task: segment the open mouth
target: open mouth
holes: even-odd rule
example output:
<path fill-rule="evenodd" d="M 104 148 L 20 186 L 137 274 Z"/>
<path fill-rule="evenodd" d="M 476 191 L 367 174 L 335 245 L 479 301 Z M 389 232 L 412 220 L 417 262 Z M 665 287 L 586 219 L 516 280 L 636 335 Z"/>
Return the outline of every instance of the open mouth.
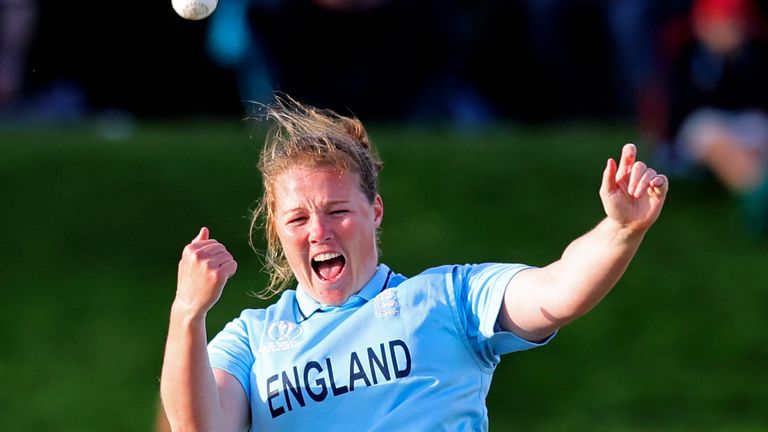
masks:
<path fill-rule="evenodd" d="M 345 266 L 346 261 L 343 255 L 333 252 L 329 253 L 324 253 L 316 255 L 311 261 L 311 266 L 318 277 L 324 281 L 334 281 L 340 276 Z"/>

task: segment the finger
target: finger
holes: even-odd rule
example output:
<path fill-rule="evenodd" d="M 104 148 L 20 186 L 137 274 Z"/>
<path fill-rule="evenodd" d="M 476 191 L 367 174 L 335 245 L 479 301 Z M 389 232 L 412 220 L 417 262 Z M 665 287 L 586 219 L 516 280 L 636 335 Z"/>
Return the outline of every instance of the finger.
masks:
<path fill-rule="evenodd" d="M 616 182 L 615 178 L 617 169 L 616 162 L 612 158 L 607 160 L 605 169 L 604 169 L 601 187 L 601 192 L 605 193 L 609 193 L 613 191 L 616 187 Z"/>
<path fill-rule="evenodd" d="M 187 248 L 191 251 L 196 251 L 208 246 L 213 245 L 220 244 L 217 240 L 213 239 L 207 239 L 209 240 L 195 241 L 194 241 L 187 246 Z"/>
<path fill-rule="evenodd" d="M 616 176 L 616 180 L 619 181 L 626 178 L 629 174 L 632 167 L 636 159 L 637 149 L 634 144 L 629 143 L 624 145 L 617 172 Z"/>
<path fill-rule="evenodd" d="M 653 178 L 650 183 L 650 187 L 653 194 L 654 195 L 659 198 L 664 198 L 668 192 L 669 186 L 669 182 L 666 176 L 661 174 Z"/>
<path fill-rule="evenodd" d="M 214 240 L 211 240 L 210 243 L 204 245 L 193 250 L 195 256 L 199 259 L 206 258 L 210 259 L 219 255 L 224 254 L 229 254 L 226 248 L 220 243 Z"/>
<path fill-rule="evenodd" d="M 237 262 L 233 259 L 222 264 L 221 267 L 222 272 L 223 272 L 228 280 L 230 278 L 236 273 L 237 269 Z"/>
<path fill-rule="evenodd" d="M 627 189 L 627 193 L 634 196 L 634 192 L 637 188 L 643 175 L 647 168 L 646 164 L 640 161 L 633 163 L 629 177 L 629 181 Z"/>
<path fill-rule="evenodd" d="M 203 242 L 193 243 L 187 246 L 183 252 L 180 264 L 186 262 L 192 265 L 204 265 L 210 267 L 212 267 L 211 261 L 215 259 L 221 260 L 220 256 L 229 256 L 229 253 L 224 246 L 214 240 L 211 240 Z"/>
<path fill-rule="evenodd" d="M 219 269 L 227 263 L 235 260 L 230 254 L 225 252 L 226 253 L 219 253 L 208 258 L 207 263 L 208 268 L 213 270 Z"/>
<path fill-rule="evenodd" d="M 651 180 L 656 177 L 657 173 L 652 169 L 648 167 L 642 175 L 636 188 L 633 194 L 634 198 L 639 198 L 645 195 L 649 188 Z"/>
<path fill-rule="evenodd" d="M 201 227 L 200 231 L 196 237 L 194 238 L 192 242 L 198 242 L 204 240 L 208 240 L 209 236 L 209 231 L 207 227 Z"/>

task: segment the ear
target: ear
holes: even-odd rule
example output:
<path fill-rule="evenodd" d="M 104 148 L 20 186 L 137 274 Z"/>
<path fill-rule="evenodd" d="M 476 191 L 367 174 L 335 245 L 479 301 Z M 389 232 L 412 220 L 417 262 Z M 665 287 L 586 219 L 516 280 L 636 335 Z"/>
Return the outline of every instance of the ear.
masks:
<path fill-rule="evenodd" d="M 383 218 L 384 212 L 384 208 L 383 201 L 380 195 L 377 194 L 374 200 L 373 204 L 373 208 L 375 227 L 378 229 L 380 226 Z"/>

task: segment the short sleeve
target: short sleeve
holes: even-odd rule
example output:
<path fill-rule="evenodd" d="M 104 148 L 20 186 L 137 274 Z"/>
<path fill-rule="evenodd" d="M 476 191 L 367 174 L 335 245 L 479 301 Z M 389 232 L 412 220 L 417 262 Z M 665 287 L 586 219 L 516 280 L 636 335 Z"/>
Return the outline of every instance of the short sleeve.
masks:
<path fill-rule="evenodd" d="M 501 354 L 525 350 L 541 346 L 547 343 L 554 335 L 542 341 L 532 342 L 518 336 L 513 333 L 501 330 L 497 324 L 497 320 L 507 286 L 514 276 L 520 272 L 531 267 L 521 264 L 509 264 L 487 263 L 488 264 L 468 265 L 455 267 L 452 275 L 457 307 L 459 311 L 459 316 L 470 344 L 475 348 L 483 360 L 493 364 L 499 363 Z"/>
<path fill-rule="evenodd" d="M 226 325 L 224 329 L 215 336 L 208 345 L 208 350 L 209 360 L 212 368 L 216 368 L 224 370 L 233 376 L 239 381 L 243 388 L 249 401 L 251 400 L 250 381 L 251 370 L 254 362 L 254 358 L 249 338 L 248 329 L 245 321 L 241 316 Z"/>

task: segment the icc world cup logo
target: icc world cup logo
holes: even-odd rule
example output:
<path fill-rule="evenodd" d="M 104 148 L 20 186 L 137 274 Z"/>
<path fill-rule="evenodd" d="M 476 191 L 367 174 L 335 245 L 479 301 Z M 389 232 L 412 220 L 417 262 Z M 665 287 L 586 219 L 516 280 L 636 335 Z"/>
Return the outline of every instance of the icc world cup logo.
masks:
<path fill-rule="evenodd" d="M 302 328 L 290 321 L 281 320 L 270 325 L 267 331 L 267 335 L 270 340 L 274 342 L 286 342 L 295 340 L 299 338 L 302 332 Z"/>

